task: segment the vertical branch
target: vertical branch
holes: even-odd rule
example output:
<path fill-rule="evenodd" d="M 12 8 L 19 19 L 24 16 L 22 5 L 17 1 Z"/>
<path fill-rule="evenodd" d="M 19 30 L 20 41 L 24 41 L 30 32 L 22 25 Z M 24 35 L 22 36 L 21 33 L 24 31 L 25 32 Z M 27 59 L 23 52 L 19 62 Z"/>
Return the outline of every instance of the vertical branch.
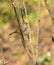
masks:
<path fill-rule="evenodd" d="M 38 27 L 37 34 L 37 38 L 36 49 L 36 65 L 39 65 L 39 47 L 40 39 L 39 41 L 40 29 L 40 0 L 39 1 L 39 6 L 38 4 L 39 9 L 37 10 L 39 10 L 38 15 Z"/>
<path fill-rule="evenodd" d="M 13 8 L 14 8 L 14 10 L 16 17 L 19 27 L 21 37 L 22 43 L 25 49 L 25 42 L 24 38 L 21 27 L 20 22 L 19 15 L 17 15 L 16 7 L 13 2 L 12 0 L 11 0 Z"/>
<path fill-rule="evenodd" d="M 51 46 L 52 48 L 51 48 L 51 64 L 54 65 L 54 23 L 52 24 L 52 34 L 51 34 L 51 38 L 52 38 L 52 46 Z M 53 21 L 54 22 L 54 21 Z"/>
<path fill-rule="evenodd" d="M 27 41 L 25 41 L 24 33 L 23 33 L 20 21 L 19 15 L 17 13 L 16 7 L 13 2 L 12 0 L 11 0 L 13 8 L 14 8 L 15 15 L 19 26 L 20 33 L 23 46 L 29 57 L 32 57 L 32 53 L 33 55 L 32 51 L 31 51 L 27 48 L 28 46 L 26 45 L 30 43 Z M 24 23 L 23 14 L 22 16 L 22 20 Z M 28 31 L 29 31 L 29 30 L 28 29 Z M 27 42 L 28 42 L 28 43 L 27 44 Z M 31 49 L 32 49 L 32 48 L 31 47 Z"/>
<path fill-rule="evenodd" d="M 47 0 L 45 0 L 45 3 L 50 15 L 51 19 L 52 19 L 52 23 L 51 34 L 52 43 L 51 48 L 51 64 L 54 65 L 54 0 L 51 0 L 51 4 L 49 5 L 48 6 Z"/>
<path fill-rule="evenodd" d="M 35 63 L 35 59 L 36 59 L 34 55 L 34 49 L 33 48 L 31 36 L 29 23 L 27 22 L 28 23 L 25 22 L 23 12 L 26 16 L 26 19 L 28 17 L 26 8 L 25 3 L 23 0 L 23 6 L 22 4 L 23 7 L 21 9 L 21 14 L 24 25 L 25 23 L 27 28 L 25 31 L 28 31 L 26 32 L 27 36 L 27 39 L 25 39 L 27 43 L 26 44 L 27 48 L 29 52 L 30 54 L 31 52 L 31 56 L 29 56 L 29 61 L 30 65 L 34 65 Z M 25 34 L 24 35 L 25 37 Z"/>
<path fill-rule="evenodd" d="M 3 29 L 0 29 L 0 55 L 1 53 L 0 59 L 1 65 L 4 65 L 5 59 L 3 49 L 3 43 L 6 42 L 6 41 L 3 36 L 4 32 Z"/>

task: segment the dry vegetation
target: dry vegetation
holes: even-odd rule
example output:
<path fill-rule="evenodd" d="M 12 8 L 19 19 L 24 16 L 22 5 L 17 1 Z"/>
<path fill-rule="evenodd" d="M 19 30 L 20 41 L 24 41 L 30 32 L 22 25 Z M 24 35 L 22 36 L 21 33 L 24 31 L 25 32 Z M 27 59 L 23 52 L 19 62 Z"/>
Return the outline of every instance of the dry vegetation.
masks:
<path fill-rule="evenodd" d="M 26 52 L 22 44 L 21 37 L 19 30 L 19 26 L 18 26 L 16 18 L 14 13 L 13 8 L 11 4 L 11 2 L 10 2 L 6 0 L 7 1 L 1 0 L 0 3 L 0 65 L 2 65 L 2 62 L 3 64 L 4 65 L 29 65 L 30 60 L 32 59 L 33 62 L 34 58 L 32 57 L 33 58 L 29 58 L 27 52 L 26 54 L 27 50 Z M 40 19 L 41 17 L 40 22 L 40 27 L 39 42 L 39 55 L 40 57 L 38 58 L 42 60 L 39 60 L 40 65 L 50 65 L 51 57 L 50 55 L 49 57 L 49 53 L 47 57 L 47 54 L 49 51 L 51 54 L 51 47 L 52 43 L 51 36 L 52 32 L 51 34 L 52 27 L 51 29 L 52 25 L 52 20 L 48 11 L 44 2 L 44 0 L 41 0 L 41 9 L 40 7 L 41 12 Z M 38 25 L 39 25 L 38 22 L 38 18 L 39 20 L 38 15 L 39 10 L 38 5 L 38 1 L 36 0 L 34 2 L 31 0 L 30 0 L 25 3 L 27 3 L 26 6 L 28 13 L 28 18 L 27 20 L 24 14 L 25 21 L 29 21 L 30 27 L 30 32 L 32 39 L 33 51 L 34 49 L 35 56 L 36 57 L 37 52 L 36 54 L 37 47 L 36 45 L 37 43 L 37 39 Z M 20 17 L 20 21 L 22 22 L 22 21 L 19 8 L 17 10 L 18 12 L 16 13 L 18 13 Z M 18 6 L 20 1 L 16 3 L 16 0 L 14 0 L 15 5 Z M 29 50 L 31 50 L 30 48 L 32 47 L 30 46 L 29 45 Z M 29 43 L 27 40 L 26 43 Z M 35 62 L 37 59 L 35 58 Z M 13 34 L 11 33 L 14 32 Z M 22 5 L 21 3 L 20 5 Z M 3 62 L 4 61 L 4 64 Z"/>

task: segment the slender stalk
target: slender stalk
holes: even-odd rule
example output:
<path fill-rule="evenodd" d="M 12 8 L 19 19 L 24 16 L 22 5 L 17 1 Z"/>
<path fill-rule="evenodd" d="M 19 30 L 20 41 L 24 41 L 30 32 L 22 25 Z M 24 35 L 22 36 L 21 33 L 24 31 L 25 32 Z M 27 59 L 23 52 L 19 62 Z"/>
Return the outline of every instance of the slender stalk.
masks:
<path fill-rule="evenodd" d="M 51 50 L 51 64 L 54 65 L 54 0 L 51 0 L 50 6 L 49 4 L 48 6 L 47 0 L 45 0 L 45 3 L 50 15 L 51 19 L 52 19 L 52 23 L 51 32 L 51 37 L 52 41 Z"/>
<path fill-rule="evenodd" d="M 12 0 L 11 0 L 13 8 L 14 8 L 14 10 L 16 17 L 19 27 L 21 37 L 22 43 L 25 49 L 25 42 L 23 34 L 20 23 L 19 15 L 17 15 L 16 7 L 13 2 Z"/>
<path fill-rule="evenodd" d="M 17 13 L 16 7 L 13 2 L 12 0 L 11 1 L 12 5 L 14 9 L 15 14 L 17 21 L 17 22 L 19 26 L 20 33 L 23 46 L 28 55 L 28 56 L 32 57 L 31 53 L 30 52 L 27 48 L 26 46 L 26 42 L 24 36 L 21 25 L 19 15 Z"/>
<path fill-rule="evenodd" d="M 29 63 L 30 63 L 30 65 L 34 65 L 35 63 L 34 49 L 33 50 L 32 39 L 31 40 L 30 27 L 28 22 L 27 23 L 24 21 L 24 14 L 26 15 L 26 19 L 29 16 L 27 15 L 27 10 L 26 10 L 25 2 L 23 1 L 23 7 L 21 8 L 21 16 L 22 16 L 22 20 L 24 24 L 26 24 L 27 30 L 26 31 L 27 31 L 27 35 L 29 36 L 27 38 L 29 39 L 25 41 L 29 41 L 29 43 L 26 44 L 29 47 L 28 50 L 29 52 L 31 52 L 31 56 L 29 56 Z M 29 49 L 29 48 L 31 48 Z M 31 49 L 31 50 L 30 50 Z"/>
<path fill-rule="evenodd" d="M 39 10 L 38 15 L 38 21 L 37 19 L 38 25 L 37 33 L 37 37 L 36 48 L 36 65 L 40 65 L 39 62 L 39 45 L 40 41 L 39 38 L 41 26 L 39 25 L 41 25 L 40 22 L 40 7 L 41 9 L 40 4 L 40 0 L 39 1 L 39 3 L 38 8 L 39 6 L 38 12 Z"/>

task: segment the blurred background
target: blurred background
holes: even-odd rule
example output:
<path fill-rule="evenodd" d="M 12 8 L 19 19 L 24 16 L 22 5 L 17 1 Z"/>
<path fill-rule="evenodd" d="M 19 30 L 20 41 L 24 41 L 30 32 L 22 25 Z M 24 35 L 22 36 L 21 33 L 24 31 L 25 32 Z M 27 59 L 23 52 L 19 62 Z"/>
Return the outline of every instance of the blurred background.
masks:
<path fill-rule="evenodd" d="M 5 62 L 9 62 L 5 64 L 8 65 L 28 65 L 29 59 L 27 54 L 24 49 L 22 44 L 20 35 L 19 30 L 19 29 L 16 18 L 13 8 L 12 3 L 11 5 L 11 0 L 0 0 L 0 65 L 2 65 L 3 60 Z M 39 0 L 25 0 L 25 2 L 28 18 L 27 16 L 27 20 L 25 14 L 24 16 L 25 20 L 28 21 L 29 25 L 30 25 L 30 29 L 32 30 L 30 30 L 32 41 L 32 45 L 33 43 L 34 50 L 36 50 L 37 37 L 38 25 L 39 15 L 39 11 L 40 9 L 40 28 L 39 43 L 39 59 L 40 65 L 50 65 L 51 61 L 51 39 L 50 34 L 51 36 L 51 31 L 52 21 L 48 11 L 44 2 L 44 0 L 41 0 L 40 5 L 41 8 L 39 9 Z M 14 3 L 17 9 L 17 12 L 20 18 L 21 18 L 20 10 L 20 6 L 22 6 L 21 1 L 22 0 L 14 0 Z M 16 31 L 18 32 L 11 35 L 8 35 L 13 32 Z M 47 0 L 47 1 L 50 5 L 51 0 Z M 3 48 L 3 52 L 2 50 Z"/>

